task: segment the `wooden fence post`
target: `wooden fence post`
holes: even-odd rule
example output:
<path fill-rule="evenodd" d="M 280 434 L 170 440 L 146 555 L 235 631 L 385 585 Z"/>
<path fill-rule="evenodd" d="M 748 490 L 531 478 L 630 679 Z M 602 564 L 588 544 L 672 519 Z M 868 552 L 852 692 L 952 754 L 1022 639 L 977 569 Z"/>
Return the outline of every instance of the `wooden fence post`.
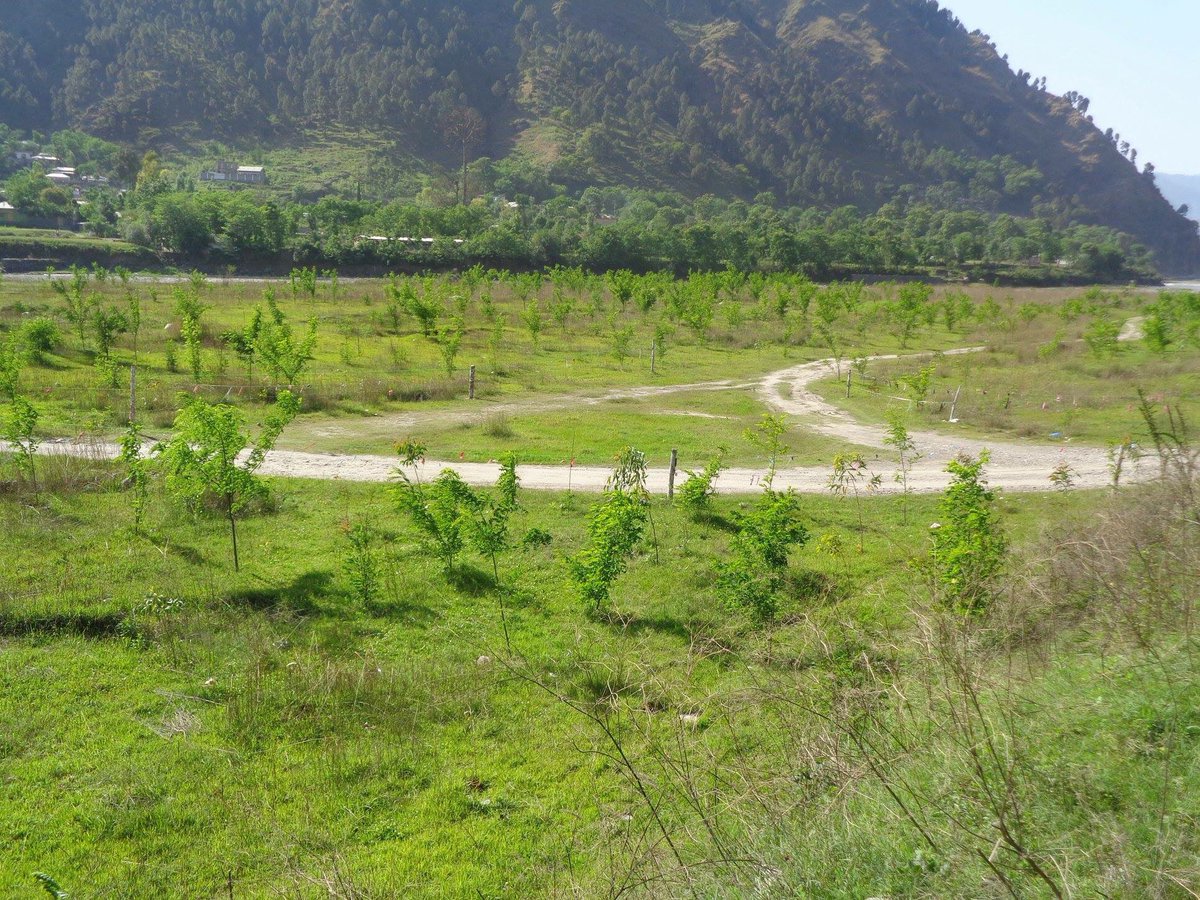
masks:
<path fill-rule="evenodd" d="M 678 449 L 672 449 L 671 454 L 668 489 L 668 498 L 673 499 L 675 491 L 675 483 L 678 465 Z"/>
<path fill-rule="evenodd" d="M 469 399 L 474 400 L 476 396 L 476 365 L 471 365 L 469 371 Z"/>

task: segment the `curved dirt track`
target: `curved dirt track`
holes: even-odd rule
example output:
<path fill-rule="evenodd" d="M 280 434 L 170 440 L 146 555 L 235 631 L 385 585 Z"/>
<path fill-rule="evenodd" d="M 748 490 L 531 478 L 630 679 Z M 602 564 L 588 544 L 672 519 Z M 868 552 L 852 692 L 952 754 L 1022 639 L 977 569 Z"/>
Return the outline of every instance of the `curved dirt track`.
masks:
<path fill-rule="evenodd" d="M 948 482 L 945 465 L 960 453 L 976 455 L 986 450 L 992 458 L 986 473 L 992 485 L 1011 491 L 1028 492 L 1051 490 L 1050 473 L 1063 462 L 1074 470 L 1078 488 L 1105 488 L 1111 481 L 1108 452 L 1095 448 L 1000 440 L 982 440 L 917 430 L 910 435 L 922 457 L 911 470 L 908 481 L 909 490 L 920 493 L 942 492 Z M 806 429 L 829 437 L 830 459 L 841 446 L 854 445 L 878 448 L 879 454 L 868 462 L 871 472 L 882 477 L 879 493 L 896 493 L 902 489 L 894 477 L 897 467 L 881 426 L 860 422 L 811 391 L 812 383 L 835 374 L 835 361 L 823 359 L 772 373 L 756 384 L 759 397 L 766 406 L 801 420 L 792 427 Z M 277 450 L 267 455 L 262 474 L 283 477 L 379 483 L 395 479 L 398 462 L 393 456 L 343 455 Z M 649 398 L 682 391 L 723 390 L 744 387 L 731 381 L 656 388 L 652 387 L 615 390 L 598 397 L 571 396 L 444 414 L 456 421 L 502 412 L 556 409 L 621 397 Z M 605 466 L 525 465 L 518 472 L 525 489 L 593 492 L 602 490 L 611 471 Z M 444 469 L 453 469 L 468 483 L 481 486 L 494 483 L 499 473 L 499 465 L 428 460 L 416 467 L 417 474 L 427 482 Z M 805 493 L 821 493 L 828 490 L 830 467 L 781 468 L 773 486 Z M 716 487 L 725 494 L 751 494 L 763 490 L 764 469 L 732 468 L 722 473 Z M 40 452 L 48 454 L 116 456 L 116 446 L 62 441 L 45 444 Z M 668 491 L 668 469 L 651 468 L 647 485 L 653 493 L 664 494 Z M 1127 464 L 1124 480 L 1131 481 L 1147 474 L 1149 467 Z M 983 348 L 968 348 L 947 353 L 957 355 L 978 352 Z M 683 465 L 699 467 L 701 460 L 687 460 Z M 877 360 L 899 358 L 880 355 Z M 395 427 L 397 417 L 386 423 Z"/>

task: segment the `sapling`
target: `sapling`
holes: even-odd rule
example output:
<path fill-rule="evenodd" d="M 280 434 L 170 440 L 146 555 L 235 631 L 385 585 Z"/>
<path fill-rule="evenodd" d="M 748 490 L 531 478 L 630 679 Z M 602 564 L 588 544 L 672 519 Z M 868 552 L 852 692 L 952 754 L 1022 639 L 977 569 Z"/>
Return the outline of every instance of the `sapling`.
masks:
<path fill-rule="evenodd" d="M 35 455 L 41 442 L 37 436 L 36 431 L 40 416 L 36 408 L 22 396 L 14 395 L 3 420 L 3 439 L 11 448 L 14 453 L 15 462 L 19 473 L 28 478 L 36 493 L 37 487 Z"/>
<path fill-rule="evenodd" d="M 698 521 L 711 515 L 712 499 L 716 494 L 715 482 L 724 468 L 723 453 L 717 453 L 701 472 L 687 471 L 688 478 L 679 489 L 677 503 L 689 516 L 694 521 Z"/>
<path fill-rule="evenodd" d="M 631 447 L 627 447 L 617 456 L 615 468 L 607 483 L 607 490 L 625 492 L 638 499 L 646 508 L 653 539 L 656 563 L 661 562 L 656 528 L 650 503 L 651 497 L 648 487 L 648 469 L 645 454 Z"/>
<path fill-rule="evenodd" d="M 87 270 L 77 266 L 71 266 L 71 280 L 61 280 L 50 277 L 50 284 L 53 290 L 62 297 L 65 303 L 64 317 L 75 326 L 81 348 L 86 346 L 86 331 L 89 320 L 89 313 L 94 296 L 87 293 L 89 277 Z M 48 274 L 52 277 L 53 269 Z"/>
<path fill-rule="evenodd" d="M 866 461 L 860 453 L 837 453 L 834 458 L 832 473 L 828 483 L 831 491 L 838 496 L 850 496 L 854 498 L 858 519 L 859 553 L 863 552 L 864 545 L 865 520 L 861 494 L 874 492 L 881 486 L 881 476 L 871 474 Z"/>
<path fill-rule="evenodd" d="M 909 479 L 913 466 L 923 457 L 918 451 L 905 423 L 903 416 L 898 412 L 892 412 L 888 418 L 888 425 L 885 432 L 884 443 L 895 450 L 899 457 L 899 467 L 894 476 L 894 480 L 901 485 L 903 504 L 902 509 L 903 521 L 907 526 L 909 519 L 909 509 L 911 494 Z"/>
<path fill-rule="evenodd" d="M 400 471 L 401 480 L 394 489 L 393 495 L 398 507 L 424 535 L 437 556 L 442 560 L 444 573 L 450 574 L 454 568 L 455 561 L 465 544 L 463 511 L 461 507 L 462 488 L 468 488 L 455 471 L 446 469 L 428 487 L 410 479 L 406 472 Z"/>
<path fill-rule="evenodd" d="M 983 471 L 990 458 L 986 452 L 976 459 L 963 455 L 949 463 L 951 482 L 944 493 L 939 508 L 940 520 L 931 526 L 932 548 L 930 560 L 933 575 L 942 592 L 943 602 L 965 612 L 978 612 L 987 608 L 995 594 L 997 579 L 1004 565 L 1007 553 L 1007 542 L 998 520 L 994 492 L 988 488 Z"/>
<path fill-rule="evenodd" d="M 247 381 L 253 384 L 253 367 L 263 323 L 263 315 L 261 307 L 255 307 L 249 323 L 240 331 L 229 331 L 222 333 L 221 340 L 228 347 L 244 362 L 247 368 Z"/>
<path fill-rule="evenodd" d="M 143 453 L 142 440 L 138 423 L 131 421 L 121 439 L 119 458 L 125 469 L 126 475 L 126 483 L 129 488 L 134 515 L 134 532 L 140 532 L 148 500 L 148 483 L 149 479 L 148 462 Z"/>
<path fill-rule="evenodd" d="M 767 475 L 762 481 L 767 491 L 771 489 L 776 475 L 780 458 L 789 449 L 783 439 L 787 431 L 787 424 L 784 416 L 767 414 L 755 428 L 747 429 L 744 433 L 746 440 L 766 453 L 768 462 Z"/>
<path fill-rule="evenodd" d="M 589 542 L 580 552 L 568 560 L 569 574 L 590 614 L 598 614 L 609 601 L 613 585 L 628 566 L 628 562 L 644 532 L 647 508 L 640 498 L 624 490 L 608 490 L 601 501 L 592 508 L 588 529 Z"/>
<path fill-rule="evenodd" d="M 438 330 L 436 342 L 448 378 L 452 378 L 456 370 L 456 362 L 465 332 L 465 323 L 462 317 L 455 316 L 444 326 Z"/>
<path fill-rule="evenodd" d="M 262 321 L 255 343 L 256 353 L 274 377 L 289 385 L 294 385 L 312 359 L 317 341 L 318 323 L 315 317 L 309 319 L 307 329 L 302 337 L 296 338 L 284 314 L 279 308 L 272 290 L 268 289 L 264 294 L 267 305 L 267 314 Z"/>
<path fill-rule="evenodd" d="M 535 351 L 540 348 L 540 338 L 543 327 L 543 321 L 540 307 L 537 300 L 533 298 L 524 308 L 521 314 L 521 318 L 530 336 L 532 346 Z"/>
<path fill-rule="evenodd" d="M 748 608 L 761 623 L 775 617 L 791 550 L 808 542 L 809 532 L 800 520 L 799 497 L 793 492 L 778 492 L 768 488 L 748 513 L 739 517 L 739 530 L 733 541 L 733 559 L 720 567 L 717 585 L 718 596 L 728 608 Z"/>
<path fill-rule="evenodd" d="M 253 444 L 244 429 L 244 418 L 238 409 L 225 404 L 211 404 L 201 398 L 186 394 L 180 395 L 184 403 L 175 420 L 176 435 L 171 441 L 158 444 L 153 451 L 160 459 L 167 476 L 168 490 L 195 507 L 210 498 L 218 504 L 229 522 L 235 572 L 241 570 L 237 537 L 237 517 L 255 500 L 266 495 L 266 487 L 257 473 L 285 427 L 293 420 L 300 410 L 300 399 L 288 391 L 282 391 Z M 239 456 L 249 445 L 250 453 L 240 462 Z"/>

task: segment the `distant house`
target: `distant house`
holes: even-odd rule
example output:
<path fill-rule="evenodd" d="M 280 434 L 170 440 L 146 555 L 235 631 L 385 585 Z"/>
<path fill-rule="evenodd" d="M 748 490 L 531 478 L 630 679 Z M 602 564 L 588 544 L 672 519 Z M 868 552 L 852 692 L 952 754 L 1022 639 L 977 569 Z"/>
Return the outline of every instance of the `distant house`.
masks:
<path fill-rule="evenodd" d="M 45 177 L 57 186 L 70 186 L 73 181 L 73 177 L 65 172 L 54 171 L 47 174 Z"/>
<path fill-rule="evenodd" d="M 49 171 L 61 166 L 62 161 L 58 158 L 53 156 L 42 154 L 31 156 L 30 161 L 41 166 Z"/>
<path fill-rule="evenodd" d="M 0 201 L 0 224 L 7 225 L 14 225 L 19 223 L 22 217 L 20 213 L 16 210 L 14 206 L 6 201 Z"/>
<path fill-rule="evenodd" d="M 242 166 L 222 160 L 218 162 L 215 169 L 201 172 L 200 180 L 206 182 L 231 182 L 245 184 L 266 184 L 265 168 L 261 166 Z"/>
<path fill-rule="evenodd" d="M 31 163 L 35 154 L 31 151 L 27 150 L 16 150 L 12 156 L 13 160 L 18 163 Z"/>

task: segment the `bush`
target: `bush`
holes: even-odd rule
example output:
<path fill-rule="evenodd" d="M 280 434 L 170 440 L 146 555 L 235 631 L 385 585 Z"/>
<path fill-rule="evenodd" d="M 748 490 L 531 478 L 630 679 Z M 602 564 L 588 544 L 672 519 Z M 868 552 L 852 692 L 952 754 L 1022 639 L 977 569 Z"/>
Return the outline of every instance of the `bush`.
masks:
<path fill-rule="evenodd" d="M 982 471 L 990 458 L 985 452 L 977 460 L 963 455 L 950 463 L 948 469 L 953 479 L 944 494 L 939 509 L 943 520 L 931 526 L 933 545 L 931 560 L 934 575 L 945 603 L 968 613 L 985 610 L 994 598 L 998 579 L 1007 555 L 1007 543 L 997 519 L 994 491 L 989 490 Z"/>
<path fill-rule="evenodd" d="M 55 321 L 48 317 L 42 316 L 23 322 L 16 334 L 17 343 L 31 356 L 39 358 L 42 354 L 52 352 L 62 342 L 62 335 Z"/>
<path fill-rule="evenodd" d="M 679 489 L 677 505 L 687 513 L 694 521 L 709 515 L 711 511 L 712 499 L 716 493 L 714 482 L 724 467 L 721 457 L 717 456 L 700 472 L 687 471 L 688 479 Z"/>

